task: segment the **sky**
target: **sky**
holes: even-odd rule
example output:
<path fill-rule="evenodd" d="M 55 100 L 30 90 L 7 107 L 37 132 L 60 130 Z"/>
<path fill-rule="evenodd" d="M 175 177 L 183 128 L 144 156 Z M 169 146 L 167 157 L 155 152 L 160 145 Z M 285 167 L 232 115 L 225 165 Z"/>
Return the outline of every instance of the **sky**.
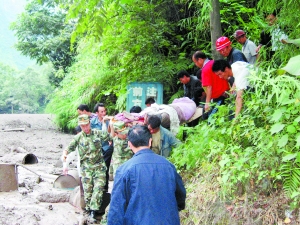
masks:
<path fill-rule="evenodd" d="M 22 12 L 23 10 L 24 12 L 24 8 L 27 2 L 27 0 L 0 0 L 0 4 L 3 9 L 7 12 L 13 11 L 13 13 L 8 15 L 8 17 L 11 17 L 13 19 L 17 17 L 17 14 Z"/>

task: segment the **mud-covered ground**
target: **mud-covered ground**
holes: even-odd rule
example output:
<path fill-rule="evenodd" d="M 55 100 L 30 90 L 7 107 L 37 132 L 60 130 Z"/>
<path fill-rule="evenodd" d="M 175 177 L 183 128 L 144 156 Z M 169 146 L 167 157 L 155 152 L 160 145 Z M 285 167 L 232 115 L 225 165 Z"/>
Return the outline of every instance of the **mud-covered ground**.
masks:
<path fill-rule="evenodd" d="M 62 151 L 72 139 L 73 135 L 61 133 L 52 122 L 53 116 L 46 114 L 0 114 L 0 165 L 0 189 L 5 187 L 6 184 L 16 179 L 15 177 L 5 177 L 1 176 L 6 170 L 6 163 L 11 164 L 17 164 L 18 177 L 18 190 L 9 192 L 0 192 L 0 224 L 7 225 L 38 225 L 70 225 L 79 224 L 82 219 L 82 210 L 73 206 L 69 202 L 69 198 L 73 191 L 72 189 L 53 188 L 56 178 L 62 173 L 62 165 L 60 162 Z M 22 164 L 22 159 L 28 154 L 32 154 L 37 157 L 39 163 L 28 165 Z M 18 128 L 25 129 L 24 131 L 13 131 Z"/>

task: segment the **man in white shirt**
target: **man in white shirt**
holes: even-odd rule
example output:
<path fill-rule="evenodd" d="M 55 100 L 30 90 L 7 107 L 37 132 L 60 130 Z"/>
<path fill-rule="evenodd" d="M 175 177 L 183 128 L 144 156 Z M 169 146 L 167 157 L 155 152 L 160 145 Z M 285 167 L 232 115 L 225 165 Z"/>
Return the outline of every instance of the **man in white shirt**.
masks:
<path fill-rule="evenodd" d="M 288 37 L 282 30 L 281 31 L 277 23 L 277 21 L 276 12 L 273 12 L 266 17 L 266 20 L 269 26 L 269 29 L 263 30 L 260 35 L 260 41 L 256 51 L 258 54 L 262 46 L 266 46 L 267 48 L 267 60 L 271 59 L 275 53 L 275 51 L 279 50 L 284 47 L 282 45 L 288 43 L 285 41 L 289 38 Z"/>
<path fill-rule="evenodd" d="M 236 30 L 234 34 L 233 35 L 238 42 L 243 45 L 242 50 L 242 52 L 245 56 L 250 64 L 255 64 L 257 57 L 257 53 L 256 51 L 257 47 L 254 42 L 250 41 L 252 40 L 247 39 L 246 33 L 242 30 Z"/>
<path fill-rule="evenodd" d="M 243 105 L 243 98 L 242 100 L 243 91 L 249 89 L 250 87 L 248 79 L 248 77 L 253 66 L 248 63 L 240 61 L 235 62 L 231 65 L 225 60 L 215 60 L 213 65 L 212 68 L 213 72 L 217 74 L 220 78 L 227 80 L 232 76 L 233 76 L 235 81 L 234 82 L 232 89 L 236 91 L 236 104 L 235 117 L 237 117 L 241 110 Z"/>

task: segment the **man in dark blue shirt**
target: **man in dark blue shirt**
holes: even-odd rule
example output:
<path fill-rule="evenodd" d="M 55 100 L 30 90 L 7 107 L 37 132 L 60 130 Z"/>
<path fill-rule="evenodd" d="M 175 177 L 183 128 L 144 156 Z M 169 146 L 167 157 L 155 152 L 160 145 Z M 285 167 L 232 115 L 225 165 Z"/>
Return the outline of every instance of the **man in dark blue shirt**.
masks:
<path fill-rule="evenodd" d="M 177 75 L 177 77 L 182 84 L 183 84 L 184 92 L 184 96 L 189 98 L 193 100 L 195 102 L 196 106 L 198 106 L 202 96 L 203 96 L 204 90 L 200 81 L 196 76 L 190 75 L 187 71 L 183 70 L 181 70 Z"/>
<path fill-rule="evenodd" d="M 133 157 L 118 168 L 116 173 L 108 217 L 108 225 L 126 224 L 137 225 L 180 225 L 179 211 L 185 208 L 186 191 L 180 175 L 176 171 L 175 166 L 163 157 L 156 154 L 149 148 L 151 144 L 151 134 L 148 127 L 138 125 L 131 128 L 128 134 L 128 144 L 134 153 Z"/>

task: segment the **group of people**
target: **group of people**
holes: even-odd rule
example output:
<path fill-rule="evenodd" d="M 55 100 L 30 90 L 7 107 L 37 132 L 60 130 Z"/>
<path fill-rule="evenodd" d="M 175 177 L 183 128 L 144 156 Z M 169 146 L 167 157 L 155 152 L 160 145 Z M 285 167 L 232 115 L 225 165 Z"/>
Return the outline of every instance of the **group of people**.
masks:
<path fill-rule="evenodd" d="M 278 47 L 273 36 L 262 31 L 261 43 L 257 46 L 249 39 L 243 30 L 236 30 L 233 36 L 243 46 L 241 51 L 233 47 L 229 38 L 224 36 L 217 39 L 215 44 L 216 50 L 226 59 L 216 60 L 210 60 L 204 52 L 196 51 L 192 56 L 192 60 L 199 69 L 195 77 L 184 70 L 180 71 L 177 76 L 184 89 L 184 98 L 175 101 L 168 105 L 157 105 L 151 97 L 144 102 L 148 109 L 143 110 L 138 106 L 134 106 L 129 113 L 122 113 L 112 117 L 107 117 L 105 105 L 98 102 L 94 108 L 94 113 L 90 112 L 88 106 L 83 104 L 78 107 L 78 121 L 77 134 L 64 151 L 62 157 L 64 161 L 70 152 L 77 151 L 79 156 L 79 164 L 85 202 L 85 210 L 89 215 L 90 219 L 94 220 L 101 207 L 103 200 L 103 193 L 108 192 L 109 176 L 109 169 L 113 170 L 114 182 L 109 210 L 105 218 L 108 224 L 180 224 L 178 211 L 184 209 L 185 205 L 186 191 L 182 180 L 175 168 L 166 158 L 170 156 L 172 148 L 181 143 L 175 136 L 179 124 L 189 120 L 199 105 L 204 109 L 203 118 L 205 119 L 218 111 L 215 106 L 224 105 L 230 93 L 236 94 L 234 116 L 237 117 L 241 112 L 243 105 L 243 93 L 252 89 L 248 79 L 257 64 L 259 54 L 263 45 L 268 46 L 273 44 L 270 57 Z M 269 25 L 274 25 L 277 16 L 271 13 L 268 17 Z M 282 38 L 281 42 L 284 43 L 284 36 L 278 30 L 273 31 Z M 64 168 L 64 173 L 68 172 Z"/>
<path fill-rule="evenodd" d="M 78 126 L 75 130 L 78 132 L 68 146 L 64 149 L 62 158 L 65 160 L 71 152 L 77 151 L 79 158 L 79 164 L 85 203 L 85 212 L 88 214 L 90 223 L 95 222 L 98 214 L 102 215 L 103 193 L 108 192 L 109 176 L 109 170 L 112 169 L 114 176 L 114 182 L 108 214 L 104 216 L 108 224 L 141 224 L 141 221 L 147 221 L 155 224 L 165 222 L 164 224 L 180 224 L 178 211 L 184 208 L 186 192 L 181 178 L 172 164 L 166 159 L 170 154 L 173 147 L 177 146 L 180 142 L 169 130 L 161 126 L 161 119 L 159 115 L 145 115 L 145 120 L 139 121 L 135 124 L 127 123 L 112 116 L 107 116 L 105 106 L 101 103 L 97 103 L 94 108 L 94 113 L 91 113 L 87 105 L 79 105 L 77 109 L 78 115 Z M 140 108 L 134 107 L 132 111 L 139 112 Z M 67 171 L 64 167 L 64 175 Z"/>
<path fill-rule="evenodd" d="M 202 103 L 204 112 L 202 118 L 206 119 L 217 111 L 215 107 L 225 104 L 228 97 L 229 99 L 229 91 L 236 91 L 236 103 L 235 118 L 240 113 L 242 106 L 242 95 L 243 91 L 249 88 L 249 84 L 248 77 L 252 68 L 243 53 L 237 49 L 233 48 L 230 41 L 227 37 L 220 37 L 216 42 L 217 49 L 220 53 L 227 56 L 226 60 L 223 59 L 219 60 L 212 60 L 207 57 L 205 53 L 197 51 L 193 54 L 192 59 L 196 66 L 201 69 L 201 81 L 190 75 L 185 71 L 181 71 L 177 74 L 180 81 L 184 86 L 185 95 L 191 98 L 199 104 Z M 199 94 L 198 90 L 201 90 Z M 190 78 L 193 77 L 193 80 Z"/>
<path fill-rule="evenodd" d="M 216 105 L 217 106 L 225 104 L 226 100 L 229 96 L 230 93 L 236 95 L 235 104 L 235 114 L 229 118 L 237 117 L 242 110 L 243 102 L 242 94 L 246 91 L 253 91 L 254 89 L 250 84 L 248 78 L 255 70 L 258 65 L 259 59 L 259 55 L 263 45 L 267 50 L 267 61 L 274 55 L 275 51 L 281 47 L 279 43 L 286 43 L 287 36 L 275 25 L 276 19 L 276 13 L 272 13 L 266 17 L 269 26 L 273 26 L 276 27 L 269 32 L 262 31 L 260 43 L 257 47 L 252 41 L 248 39 L 246 33 L 242 30 L 236 30 L 232 36 L 243 46 L 241 51 L 233 47 L 229 38 L 224 36 L 217 39 L 215 44 L 216 50 L 226 59 L 216 60 L 212 60 L 207 57 L 206 54 L 200 51 L 196 51 L 191 58 L 197 68 L 199 68 L 197 76 L 190 75 L 187 71 L 183 70 L 178 73 L 177 76 L 179 80 L 183 85 L 184 91 L 184 96 L 188 97 L 194 100 L 197 105 L 202 104 L 204 111 L 202 118 L 206 119 L 217 111 Z"/>

